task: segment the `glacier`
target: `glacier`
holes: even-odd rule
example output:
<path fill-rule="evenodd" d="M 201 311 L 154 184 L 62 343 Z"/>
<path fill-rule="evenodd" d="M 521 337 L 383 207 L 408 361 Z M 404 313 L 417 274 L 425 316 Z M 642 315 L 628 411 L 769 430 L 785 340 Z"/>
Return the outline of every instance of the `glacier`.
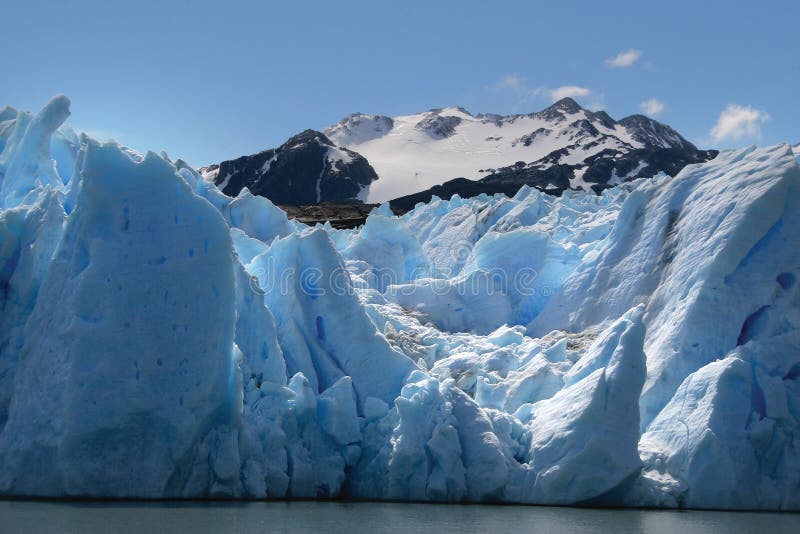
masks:
<path fill-rule="evenodd" d="M 568 191 L 558 198 L 524 186 L 512 199 L 501 195 L 433 200 L 398 218 L 384 205 L 374 210 L 363 227 L 347 230 L 304 225 L 246 189 L 230 199 L 183 161 L 91 139 L 66 125 L 70 100 L 59 94 L 34 115 L 8 107 L 0 110 L 0 494 L 8 496 L 157 498 L 327 498 L 780 510 L 800 510 L 800 167 L 789 145 L 724 151 L 713 161 L 688 166 L 678 175 L 635 180 L 596 194 Z"/>

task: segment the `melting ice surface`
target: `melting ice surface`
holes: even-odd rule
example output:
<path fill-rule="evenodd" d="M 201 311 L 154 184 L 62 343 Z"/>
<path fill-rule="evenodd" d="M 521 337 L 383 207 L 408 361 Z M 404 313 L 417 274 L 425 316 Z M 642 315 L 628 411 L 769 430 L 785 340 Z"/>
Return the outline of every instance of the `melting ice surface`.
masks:
<path fill-rule="evenodd" d="M 723 152 L 711 163 L 689 166 L 677 176 L 635 181 L 597 195 L 571 192 L 558 199 L 524 187 L 513 199 L 501 196 L 432 201 L 399 218 L 380 207 L 360 229 L 311 228 L 290 220 L 266 199 L 244 193 L 229 199 L 182 162 L 79 136 L 62 124 L 69 114 L 69 100 L 59 95 L 35 115 L 4 108 L 0 114 L 0 492 L 7 495 L 133 497 L 324 497 L 679 507 L 800 509 L 800 169 L 788 145 Z"/>

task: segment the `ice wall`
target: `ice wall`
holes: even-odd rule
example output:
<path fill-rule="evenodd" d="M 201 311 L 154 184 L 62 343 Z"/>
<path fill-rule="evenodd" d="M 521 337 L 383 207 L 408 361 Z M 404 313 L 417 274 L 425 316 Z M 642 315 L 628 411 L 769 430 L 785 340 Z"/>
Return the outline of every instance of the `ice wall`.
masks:
<path fill-rule="evenodd" d="M 233 349 L 235 309 L 233 268 L 230 237 L 223 219 L 215 209 L 194 195 L 170 165 L 152 153 L 137 162 L 115 144 L 88 143 L 82 171 L 83 182 L 75 211 L 71 214 L 45 274 L 22 335 L 7 422 L 0 437 L 0 488 L 8 494 L 57 495 L 161 496 L 169 493 L 174 479 L 179 479 L 193 444 L 219 422 L 236 419 L 242 396 L 236 382 Z"/>
<path fill-rule="evenodd" d="M 717 508 L 800 509 L 796 488 L 800 485 L 800 284 L 800 169 L 788 145 L 727 151 L 709 163 L 688 167 L 672 180 L 664 175 L 624 184 L 598 195 L 568 192 L 558 199 L 525 186 L 514 196 L 436 199 L 399 218 L 380 208 L 358 229 L 311 228 L 291 220 L 267 200 L 246 192 L 229 199 L 182 161 L 94 141 L 63 126 L 70 101 L 59 95 L 35 115 L 4 107 L 0 121 L 0 493 L 12 495 L 120 497 L 351 498 Z"/>

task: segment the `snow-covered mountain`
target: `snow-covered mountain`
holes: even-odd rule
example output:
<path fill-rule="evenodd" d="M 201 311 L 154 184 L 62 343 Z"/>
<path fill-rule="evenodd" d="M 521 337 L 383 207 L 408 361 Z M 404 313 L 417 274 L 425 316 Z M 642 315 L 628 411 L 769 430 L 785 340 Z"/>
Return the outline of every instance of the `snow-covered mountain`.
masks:
<path fill-rule="evenodd" d="M 594 112 L 583 108 L 570 98 L 564 98 L 542 111 L 530 114 L 505 116 L 489 114 L 472 115 L 464 109 L 453 107 L 393 118 L 376 115 L 354 114 L 323 131 L 336 144 L 353 150 L 364 156 L 376 170 L 380 179 L 370 185 L 367 201 L 380 202 L 419 192 L 459 177 L 475 180 L 491 177 L 489 181 L 525 183 L 544 189 L 588 188 L 595 184 L 617 183 L 639 176 L 652 176 L 658 172 L 677 173 L 685 164 L 708 160 L 715 156 L 717 152 L 699 150 L 670 127 L 642 115 L 633 115 L 616 121 L 603 111 Z"/>
<path fill-rule="evenodd" d="M 324 201 L 338 201 L 354 199 L 364 200 L 369 185 L 378 178 L 370 164 L 360 155 L 351 150 L 337 146 L 322 133 L 312 130 L 307 130 L 291 138 L 278 148 L 266 150 L 256 154 L 201 168 L 200 173 L 208 180 L 213 181 L 226 195 L 235 196 L 246 186 L 253 194 L 266 197 L 276 203 L 289 205 L 314 204 Z"/>
<path fill-rule="evenodd" d="M 568 97 L 539 112 L 525 115 L 473 115 L 462 108 L 447 108 L 393 118 L 377 115 L 353 114 L 322 132 L 307 130 L 289 139 L 280 147 L 201 168 L 200 173 L 227 194 L 235 197 L 243 187 L 278 204 L 297 205 L 352 200 L 375 203 L 393 200 L 397 208 L 408 209 L 419 201 L 428 201 L 433 194 L 446 198 L 456 194 L 467 197 L 477 194 L 502 192 L 512 196 L 524 184 L 559 195 L 565 189 L 600 189 L 638 177 L 650 177 L 662 171 L 673 176 L 688 164 L 706 161 L 716 156 L 716 151 L 701 151 L 668 126 L 641 115 L 633 115 L 616 122 L 604 112 L 586 110 Z"/>

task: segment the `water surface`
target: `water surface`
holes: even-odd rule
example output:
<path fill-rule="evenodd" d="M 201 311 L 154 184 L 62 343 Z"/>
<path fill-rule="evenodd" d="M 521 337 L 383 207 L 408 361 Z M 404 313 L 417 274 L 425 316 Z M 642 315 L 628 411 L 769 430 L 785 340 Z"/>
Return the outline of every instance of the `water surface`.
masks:
<path fill-rule="evenodd" d="M 590 509 L 526 506 L 314 502 L 93 502 L 0 501 L 0 531 L 4 533 L 24 532 L 103 533 L 143 532 L 149 534 L 160 532 L 238 533 L 304 531 L 329 533 L 432 532 L 539 532 L 548 534 L 590 532 L 707 534 L 759 532 L 800 534 L 800 514 L 733 512 Z"/>

